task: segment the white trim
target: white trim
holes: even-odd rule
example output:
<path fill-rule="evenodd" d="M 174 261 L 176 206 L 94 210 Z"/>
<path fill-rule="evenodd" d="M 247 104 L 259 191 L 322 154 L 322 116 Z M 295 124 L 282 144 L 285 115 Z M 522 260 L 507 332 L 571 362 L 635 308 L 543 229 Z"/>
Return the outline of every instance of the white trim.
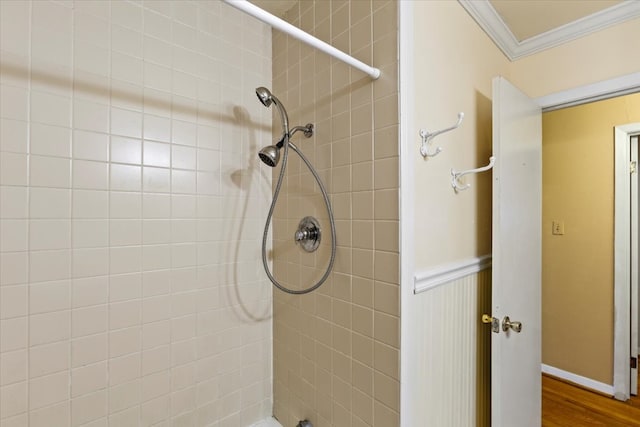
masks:
<path fill-rule="evenodd" d="M 603 393 L 612 396 L 614 395 L 613 386 L 582 376 L 563 370 L 545 364 L 541 364 L 541 372 L 565 380 L 583 387 Z"/>
<path fill-rule="evenodd" d="M 512 62 L 519 43 L 515 37 L 494 8 L 489 1 L 458 0 L 462 7 L 466 10 L 482 29 L 505 55 Z"/>
<path fill-rule="evenodd" d="M 414 294 L 416 294 L 427 291 L 491 267 L 492 261 L 491 255 L 485 255 L 485 256 L 463 260 L 458 262 L 436 267 L 432 269 L 417 273 L 414 277 Z"/>
<path fill-rule="evenodd" d="M 279 30 L 309 45 L 369 75 L 374 80 L 379 78 L 380 74 L 380 70 L 364 63 L 321 40 L 313 36 L 293 25 L 277 17 L 245 0 L 222 0 L 227 4 L 246 13 L 278 30 Z"/>
<path fill-rule="evenodd" d="M 594 83 L 540 97 L 535 100 L 545 112 L 554 110 L 610 98 L 640 91 L 640 72 L 636 72 L 607 80 Z"/>
<path fill-rule="evenodd" d="M 631 353 L 630 342 L 630 310 L 631 278 L 630 249 L 631 245 L 630 210 L 630 181 L 629 177 L 630 157 L 629 143 L 631 135 L 640 133 L 640 123 L 633 123 L 614 127 L 614 162 L 615 166 L 614 177 L 614 366 L 613 385 L 615 399 L 626 400 L 630 397 L 631 373 L 629 358 Z"/>
<path fill-rule="evenodd" d="M 415 186 L 414 162 L 415 144 L 412 138 L 415 127 L 414 106 L 414 86 L 415 78 L 413 24 L 414 8 L 413 2 L 399 0 L 398 5 L 399 35 L 398 40 L 399 68 L 399 95 L 400 113 L 399 140 L 400 148 L 400 186 L 399 191 L 400 219 L 400 299 L 402 316 L 400 317 L 402 346 L 400 366 L 400 425 L 406 427 L 418 425 L 420 420 L 415 419 L 415 409 L 420 403 L 413 392 L 418 384 L 415 378 L 415 371 L 409 368 L 421 352 L 412 334 L 423 332 L 415 330 L 415 324 L 411 323 L 412 315 L 413 277 L 415 266 L 415 230 L 413 221 L 415 210 L 414 200 Z"/>
<path fill-rule="evenodd" d="M 458 0 L 460 3 L 494 42 L 511 61 L 548 49 L 614 25 L 640 17 L 640 3 L 636 0 L 627 0 L 608 8 L 525 40 L 518 41 L 488 0 L 487 1 Z"/>
<path fill-rule="evenodd" d="M 630 295 L 629 299 L 630 315 L 630 343 L 629 356 L 637 358 L 637 354 L 635 351 L 638 345 L 638 269 L 639 265 L 638 260 L 638 245 L 639 241 L 638 226 L 638 178 L 637 167 L 639 159 L 638 146 L 635 136 L 629 136 L 629 144 L 631 163 L 636 165 L 636 172 L 630 176 L 630 191 L 629 195 L 630 205 L 630 238 L 631 242 L 629 254 L 630 254 Z M 637 367 L 631 367 L 630 372 L 630 395 L 637 395 L 638 377 L 638 372 Z"/>

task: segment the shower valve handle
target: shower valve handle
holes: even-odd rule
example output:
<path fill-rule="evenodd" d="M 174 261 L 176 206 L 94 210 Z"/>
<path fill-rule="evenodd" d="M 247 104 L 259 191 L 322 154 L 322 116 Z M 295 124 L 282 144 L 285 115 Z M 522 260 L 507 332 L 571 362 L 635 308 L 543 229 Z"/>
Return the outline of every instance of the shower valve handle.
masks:
<path fill-rule="evenodd" d="M 312 232 L 311 230 L 306 229 L 304 230 L 297 230 L 295 234 L 295 239 L 298 243 L 304 240 L 308 239 Z"/>
<path fill-rule="evenodd" d="M 307 216 L 301 220 L 295 233 L 294 234 L 294 241 L 298 244 L 307 252 L 313 252 L 318 248 L 321 238 L 321 230 L 318 222 L 315 218 Z"/>
<path fill-rule="evenodd" d="M 310 228 L 300 229 L 295 232 L 295 236 L 294 237 L 297 243 L 299 243 L 308 240 L 317 240 L 319 231 L 317 228 L 313 227 Z"/>

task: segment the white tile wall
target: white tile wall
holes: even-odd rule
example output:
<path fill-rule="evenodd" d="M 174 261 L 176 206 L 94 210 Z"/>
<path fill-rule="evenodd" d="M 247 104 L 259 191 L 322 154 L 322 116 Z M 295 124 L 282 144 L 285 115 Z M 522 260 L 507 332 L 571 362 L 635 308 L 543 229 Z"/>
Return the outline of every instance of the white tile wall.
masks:
<path fill-rule="evenodd" d="M 271 286 L 264 278 L 260 258 L 261 229 L 270 201 L 270 170 L 262 170 L 255 153 L 270 141 L 271 113 L 256 101 L 253 88 L 271 83 L 271 29 L 217 1 L 5 1 L 0 1 L 0 426 L 246 426 L 271 414 Z"/>

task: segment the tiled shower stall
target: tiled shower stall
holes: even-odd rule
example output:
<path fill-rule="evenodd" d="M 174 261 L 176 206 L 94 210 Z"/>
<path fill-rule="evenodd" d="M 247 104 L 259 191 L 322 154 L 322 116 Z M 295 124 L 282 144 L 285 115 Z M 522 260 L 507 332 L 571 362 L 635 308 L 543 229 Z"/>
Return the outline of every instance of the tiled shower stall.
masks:
<path fill-rule="evenodd" d="M 300 1 L 286 16 L 291 22 L 380 69 L 384 75 L 378 82 L 294 41 L 219 1 L 53 1 L 1 0 L 0 9 L 0 426 L 248 426 L 275 413 L 285 427 L 307 417 L 317 426 L 393 426 L 399 424 L 399 363 L 397 5 L 396 1 Z M 258 86 L 270 87 L 290 111 L 292 125 L 315 123 L 315 137 L 295 142 L 310 158 L 328 187 L 336 214 L 338 251 L 334 273 L 315 294 L 295 298 L 272 290 L 261 264 L 262 230 L 271 199 L 273 170 L 258 162 L 256 151 L 272 142 L 272 113 L 258 102 L 253 91 Z M 300 287 L 323 271 L 327 247 L 311 258 L 301 255 L 290 237 L 306 205 L 323 221 L 327 219 L 316 188 L 294 153 L 274 223 L 272 254 L 275 274 L 289 284 Z"/>
<path fill-rule="evenodd" d="M 0 190 L 0 414 L 2 426 L 198 425 L 243 426 L 271 414 L 271 289 L 259 261 L 262 222 L 270 197 L 270 172 L 258 164 L 256 148 L 270 141 L 271 115 L 255 100 L 254 87 L 271 81 L 271 29 L 220 2 L 1 1 L 0 6 L 1 91 Z"/>

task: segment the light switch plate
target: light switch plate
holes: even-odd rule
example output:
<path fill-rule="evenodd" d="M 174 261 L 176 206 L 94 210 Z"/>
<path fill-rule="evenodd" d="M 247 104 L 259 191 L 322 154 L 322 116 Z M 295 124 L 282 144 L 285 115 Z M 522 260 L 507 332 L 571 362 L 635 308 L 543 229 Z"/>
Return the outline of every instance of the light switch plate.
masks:
<path fill-rule="evenodd" d="M 565 233 L 564 222 L 562 221 L 553 221 L 552 224 L 552 234 L 555 235 L 564 235 Z"/>

